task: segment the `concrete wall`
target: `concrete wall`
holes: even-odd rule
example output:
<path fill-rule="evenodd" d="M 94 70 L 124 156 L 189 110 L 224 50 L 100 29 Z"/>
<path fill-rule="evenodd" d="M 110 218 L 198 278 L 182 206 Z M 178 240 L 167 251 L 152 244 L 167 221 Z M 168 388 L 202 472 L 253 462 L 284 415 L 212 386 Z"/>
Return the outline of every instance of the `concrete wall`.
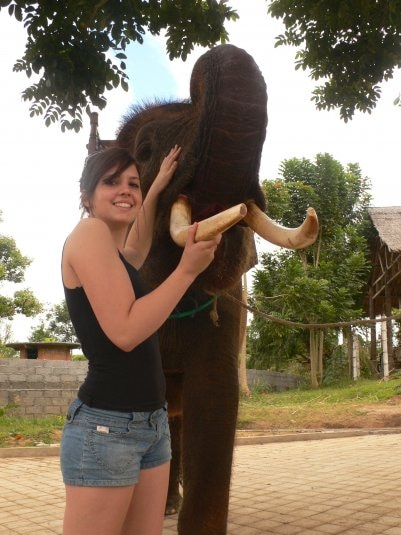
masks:
<path fill-rule="evenodd" d="M 281 391 L 299 387 L 303 382 L 302 377 L 285 373 L 271 371 L 248 369 L 247 374 L 248 385 L 250 388 L 255 387 L 275 391 Z"/>
<path fill-rule="evenodd" d="M 84 380 L 87 370 L 87 362 L 34 360 L 16 359 L 0 359 L 0 407 L 11 405 L 17 405 L 17 407 L 8 409 L 6 414 L 13 415 L 29 416 L 50 415 L 64 415 L 71 401 L 75 398 L 78 387 Z M 248 370 L 248 381 L 250 387 L 255 386 L 272 390 L 283 390 L 299 386 L 300 378 L 292 375 L 258 370 Z"/>
<path fill-rule="evenodd" d="M 0 407 L 15 404 L 19 406 L 9 410 L 6 414 L 13 415 L 31 416 L 46 415 L 65 415 L 66 409 L 75 396 L 78 388 L 86 376 L 87 368 L 87 362 L 80 362 L 48 360 L 0 359 Z"/>

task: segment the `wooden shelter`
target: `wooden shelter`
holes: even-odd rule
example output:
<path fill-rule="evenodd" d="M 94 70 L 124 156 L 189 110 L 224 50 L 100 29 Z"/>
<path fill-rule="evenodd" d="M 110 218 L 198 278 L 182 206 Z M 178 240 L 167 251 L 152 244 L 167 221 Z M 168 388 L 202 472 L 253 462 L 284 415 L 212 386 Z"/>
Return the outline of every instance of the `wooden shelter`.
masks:
<path fill-rule="evenodd" d="M 20 351 L 20 359 L 58 360 L 71 360 L 71 350 L 79 348 L 80 344 L 76 343 L 58 342 L 19 342 L 13 343 L 6 344 L 6 346 Z"/>
<path fill-rule="evenodd" d="M 372 270 L 366 298 L 366 308 L 371 320 L 380 316 L 391 316 L 393 308 L 401 308 L 401 207 L 370 207 L 368 211 L 373 227 L 373 234 L 371 239 L 372 261 Z M 393 347 L 393 330 L 392 320 L 387 320 L 387 346 L 390 368 L 401 367 L 401 362 Z M 377 357 L 376 325 L 371 327 L 371 362 L 377 367 L 378 362 Z"/>

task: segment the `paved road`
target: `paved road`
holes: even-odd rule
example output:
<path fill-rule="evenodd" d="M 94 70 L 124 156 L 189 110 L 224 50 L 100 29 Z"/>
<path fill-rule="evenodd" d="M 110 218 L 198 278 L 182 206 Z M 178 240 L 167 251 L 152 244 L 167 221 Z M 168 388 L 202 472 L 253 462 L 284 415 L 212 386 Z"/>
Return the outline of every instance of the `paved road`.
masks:
<path fill-rule="evenodd" d="M 325 535 L 336 534 L 359 535 L 401 535 L 401 434 L 375 434 L 364 436 L 281 442 L 236 446 L 228 530 L 228 535 Z M 58 456 L 44 457 L 0 458 L 0 535 L 60 535 L 64 504 L 64 492 L 59 471 Z M 176 535 L 176 516 L 165 520 L 163 535 Z"/>

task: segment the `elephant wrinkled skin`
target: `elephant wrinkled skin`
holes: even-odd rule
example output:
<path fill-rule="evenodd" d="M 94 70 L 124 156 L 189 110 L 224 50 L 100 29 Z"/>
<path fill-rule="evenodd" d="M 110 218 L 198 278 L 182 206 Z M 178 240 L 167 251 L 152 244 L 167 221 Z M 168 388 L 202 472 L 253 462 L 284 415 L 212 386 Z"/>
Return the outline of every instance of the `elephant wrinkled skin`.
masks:
<path fill-rule="evenodd" d="M 231 471 L 238 402 L 238 360 L 241 307 L 223 296 L 224 291 L 241 300 L 241 277 L 257 262 L 253 231 L 248 225 L 246 206 L 253 207 L 248 213 L 264 211 L 265 202 L 259 183 L 259 169 L 267 122 L 267 98 L 265 82 L 258 67 L 250 55 L 233 45 L 220 45 L 206 52 L 195 64 L 191 78 L 189 100 L 182 102 L 158 102 L 134 108 L 123 120 L 117 136 L 116 144 L 130 148 L 139 164 L 143 194 L 147 192 L 163 158 L 176 143 L 182 147 L 178 168 L 170 184 L 159 199 L 153 246 L 141 273 L 151 289 L 160 284 L 177 265 L 182 251 L 169 234 L 171 208 L 178 198 L 184 198 L 192 221 L 200 221 L 240 204 L 241 219 L 224 233 L 213 263 L 195 281 L 173 315 L 160 330 L 160 343 L 166 377 L 173 450 L 167 512 L 179 511 L 178 530 L 179 535 L 222 535 L 226 533 Z M 309 241 L 300 240 L 299 247 L 312 242 L 316 238 L 317 220 L 312 214 L 307 232 Z M 179 493 L 180 480 L 183 488 L 183 498 Z"/>

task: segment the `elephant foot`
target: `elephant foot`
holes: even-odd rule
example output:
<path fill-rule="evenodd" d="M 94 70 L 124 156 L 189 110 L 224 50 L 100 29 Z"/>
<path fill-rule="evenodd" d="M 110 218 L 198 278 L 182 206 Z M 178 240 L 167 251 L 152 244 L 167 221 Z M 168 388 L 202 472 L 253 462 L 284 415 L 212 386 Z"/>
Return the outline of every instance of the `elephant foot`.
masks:
<path fill-rule="evenodd" d="M 178 513 L 181 505 L 182 499 L 180 495 L 172 497 L 168 497 L 165 510 L 165 516 L 168 516 L 173 515 Z"/>

